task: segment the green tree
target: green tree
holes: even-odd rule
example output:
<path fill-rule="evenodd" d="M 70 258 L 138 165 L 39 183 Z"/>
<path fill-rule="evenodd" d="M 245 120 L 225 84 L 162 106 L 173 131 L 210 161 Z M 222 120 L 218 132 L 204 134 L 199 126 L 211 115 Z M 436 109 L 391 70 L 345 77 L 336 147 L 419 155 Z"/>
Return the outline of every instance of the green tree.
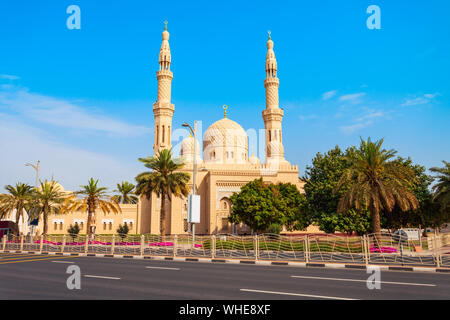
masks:
<path fill-rule="evenodd" d="M 20 220 L 20 219 L 24 217 L 24 211 L 29 207 L 33 200 L 33 195 L 34 191 L 33 187 L 29 185 L 24 183 L 19 182 L 14 186 L 8 185 L 4 187 L 10 194 L 0 194 L 0 219 L 4 218 L 8 215 L 15 210 L 16 211 L 15 220 L 17 226 Z"/>
<path fill-rule="evenodd" d="M 340 178 L 346 170 L 350 167 L 351 163 L 349 157 L 355 153 L 356 147 L 351 147 L 347 148 L 344 153 L 338 146 L 324 154 L 318 153 L 312 161 L 312 165 L 306 167 L 305 174 L 302 180 L 306 181 L 304 188 L 308 206 L 308 214 L 313 223 L 317 224 L 321 230 L 330 233 L 339 232 L 364 234 L 371 229 L 370 216 L 367 209 L 362 208 L 358 212 L 353 208 L 341 213 L 337 213 L 337 208 L 339 200 L 346 190 L 345 186 L 336 193 L 335 190 Z"/>
<path fill-rule="evenodd" d="M 279 235 L 281 231 L 281 226 L 279 224 L 273 223 L 274 224 L 270 224 L 267 230 L 268 233 L 275 234 Z"/>
<path fill-rule="evenodd" d="M 126 204 L 134 204 L 138 203 L 138 198 L 134 193 L 135 185 L 127 181 L 123 181 L 119 184 L 117 184 L 117 190 L 113 191 L 119 193 L 119 194 L 113 196 L 113 200 L 114 200 L 119 203 Z"/>
<path fill-rule="evenodd" d="M 118 229 L 115 231 L 118 233 L 122 240 L 123 240 L 128 233 L 129 232 L 129 228 L 127 224 L 126 223 L 123 225 L 119 225 Z"/>
<path fill-rule="evenodd" d="M 234 193 L 230 198 L 232 205 L 232 211 L 228 221 L 235 223 L 243 223 L 247 225 L 257 232 L 264 232 L 268 230 L 270 226 L 276 224 L 280 226 L 284 225 L 290 230 L 300 230 L 305 228 L 309 225 L 309 221 L 305 211 L 306 201 L 304 197 L 298 190 L 295 185 L 288 183 L 286 184 L 280 183 L 276 185 L 272 184 L 265 184 L 261 178 L 252 181 L 243 186 L 239 193 Z"/>
<path fill-rule="evenodd" d="M 392 160 L 396 153 L 396 150 L 388 150 L 382 149 L 383 139 L 372 143 L 370 138 L 366 141 L 362 139 L 360 147 L 348 160 L 352 163 L 339 180 L 336 190 L 338 192 L 344 188 L 347 188 L 338 203 L 338 212 L 343 212 L 353 208 L 359 211 L 363 208 L 368 208 L 371 214 L 373 231 L 378 239 L 381 230 L 380 217 L 380 211 L 390 212 L 397 204 L 402 211 L 416 210 L 419 206 L 419 202 L 412 192 L 408 189 L 415 180 L 414 173 L 411 169 Z"/>
<path fill-rule="evenodd" d="M 321 214 L 319 222 L 320 229 L 328 233 L 341 232 L 346 233 L 350 235 L 354 233 L 361 235 L 366 234 L 371 228 L 371 221 L 370 214 L 368 210 L 364 210 L 358 211 L 354 209 L 350 209 L 340 213 Z"/>
<path fill-rule="evenodd" d="M 438 174 L 437 179 L 437 184 L 433 186 L 434 195 L 433 198 L 434 201 L 439 203 L 441 207 L 441 210 L 449 212 L 450 208 L 450 162 L 444 161 L 443 160 L 444 166 L 443 168 L 434 167 L 429 170 L 432 172 Z"/>
<path fill-rule="evenodd" d="M 433 210 L 431 202 L 432 196 L 430 190 L 430 186 L 434 179 L 430 176 L 426 174 L 426 167 L 416 164 L 414 164 L 410 158 L 406 159 L 399 157 L 393 161 L 400 165 L 409 168 L 414 174 L 414 178 L 411 182 L 411 184 L 406 186 L 409 191 L 412 192 L 418 201 L 419 205 L 417 209 L 413 210 L 403 211 L 397 203 L 391 211 L 384 210 L 380 213 L 384 218 L 382 222 L 382 226 L 389 229 L 399 229 L 403 227 L 429 227 L 437 221 L 432 221 L 430 214 Z"/>
<path fill-rule="evenodd" d="M 70 197 L 65 193 L 60 191 L 59 184 L 55 181 L 52 180 L 50 181 L 45 180 L 44 182 L 40 181 L 40 187 L 35 190 L 34 195 L 34 199 L 30 213 L 30 218 L 39 218 L 42 214 L 43 220 L 43 235 L 46 235 L 48 231 L 48 216 L 54 214 L 60 214 L 65 203 L 65 201 Z"/>
<path fill-rule="evenodd" d="M 95 211 L 99 209 L 105 214 L 110 212 L 117 213 L 121 212 L 120 205 L 107 194 L 107 188 L 98 186 L 98 180 L 91 178 L 87 185 L 80 186 L 81 190 L 74 192 L 74 196 L 70 197 L 63 210 L 64 212 L 79 211 L 87 212 L 88 215 L 87 220 L 87 235 L 92 236 L 91 228 L 91 224 L 95 224 L 95 220 L 93 219 Z M 82 197 L 81 199 L 74 197 L 78 195 Z"/>
<path fill-rule="evenodd" d="M 75 241 L 76 236 L 79 234 L 80 230 L 78 223 L 73 224 L 75 225 L 70 224 L 69 228 L 67 230 L 68 234 L 72 237 L 72 241 Z"/>
<path fill-rule="evenodd" d="M 171 201 L 173 196 L 177 197 L 186 196 L 189 194 L 189 189 L 188 184 L 190 177 L 188 173 L 177 171 L 184 167 L 184 162 L 180 159 L 172 159 L 171 150 L 163 149 L 155 157 L 139 158 L 139 161 L 143 162 L 145 166 L 153 171 L 143 172 L 136 177 L 137 184 L 136 189 L 136 194 L 141 195 L 145 195 L 148 200 L 153 192 L 159 197 L 161 197 L 160 222 L 160 231 L 161 235 L 166 235 L 166 199 Z"/>

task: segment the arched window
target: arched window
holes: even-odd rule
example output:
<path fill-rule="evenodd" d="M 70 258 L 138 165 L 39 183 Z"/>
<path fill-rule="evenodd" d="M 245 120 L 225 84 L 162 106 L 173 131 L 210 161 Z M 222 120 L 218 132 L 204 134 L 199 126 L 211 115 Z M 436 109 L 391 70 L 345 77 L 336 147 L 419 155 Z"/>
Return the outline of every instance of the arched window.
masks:
<path fill-rule="evenodd" d="M 159 145 L 160 140 L 159 142 L 159 137 L 160 129 L 159 125 L 156 127 L 157 131 L 157 136 L 156 140 Z"/>

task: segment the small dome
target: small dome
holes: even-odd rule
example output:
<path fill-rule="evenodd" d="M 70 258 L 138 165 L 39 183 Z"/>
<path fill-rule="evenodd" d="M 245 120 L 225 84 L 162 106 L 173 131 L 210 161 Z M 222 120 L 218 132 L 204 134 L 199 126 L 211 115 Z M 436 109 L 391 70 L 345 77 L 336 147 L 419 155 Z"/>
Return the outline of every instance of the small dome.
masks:
<path fill-rule="evenodd" d="M 54 190 L 58 191 L 59 192 L 66 192 L 62 185 L 56 181 L 52 180 L 50 180 L 46 181 L 48 180 L 45 181 L 49 184 L 53 184 L 54 186 Z M 39 187 L 38 185 L 37 190 L 42 190 L 42 187 L 39 183 Z"/>
<path fill-rule="evenodd" d="M 203 155 L 204 161 L 238 163 L 245 163 L 247 158 L 248 148 L 247 139 L 247 135 L 244 129 L 237 123 L 227 118 L 224 118 L 212 124 L 205 132 L 203 140 L 203 147 L 204 157 Z"/>
<path fill-rule="evenodd" d="M 259 158 L 257 157 L 253 154 L 249 157 L 249 162 L 252 164 L 259 164 L 261 163 Z"/>
<path fill-rule="evenodd" d="M 166 30 L 164 30 L 162 34 L 162 39 L 165 40 L 169 40 L 169 32 Z"/>
<path fill-rule="evenodd" d="M 57 182 L 55 184 L 55 189 L 57 188 L 59 192 L 65 192 L 65 191 L 62 185 Z"/>
<path fill-rule="evenodd" d="M 194 156 L 194 139 L 191 135 L 182 141 L 181 146 L 181 157 L 188 163 L 189 163 L 193 162 Z M 201 152 L 200 145 L 198 141 L 198 140 L 195 141 L 196 153 L 197 155 L 196 160 L 198 163 L 202 162 L 201 155 L 200 157 Z"/>

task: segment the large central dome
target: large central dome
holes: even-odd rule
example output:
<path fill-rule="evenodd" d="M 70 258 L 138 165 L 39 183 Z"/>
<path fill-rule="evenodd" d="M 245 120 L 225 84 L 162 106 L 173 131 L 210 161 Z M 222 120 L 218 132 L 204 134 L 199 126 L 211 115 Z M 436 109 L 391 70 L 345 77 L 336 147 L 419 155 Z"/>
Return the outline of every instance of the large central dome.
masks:
<path fill-rule="evenodd" d="M 226 163 L 247 163 L 248 149 L 247 135 L 244 129 L 237 123 L 227 118 L 224 118 L 212 124 L 206 131 L 203 138 L 203 158 L 205 162 Z"/>

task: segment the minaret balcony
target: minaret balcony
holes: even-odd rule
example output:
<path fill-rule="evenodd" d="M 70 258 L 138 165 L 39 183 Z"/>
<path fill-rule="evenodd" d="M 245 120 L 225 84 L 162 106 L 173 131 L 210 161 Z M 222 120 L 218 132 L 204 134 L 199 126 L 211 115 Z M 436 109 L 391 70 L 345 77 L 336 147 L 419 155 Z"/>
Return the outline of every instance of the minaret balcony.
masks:
<path fill-rule="evenodd" d="M 271 108 L 269 109 L 265 109 L 262 111 L 262 115 L 264 119 L 264 121 L 273 121 L 271 120 L 277 121 L 281 121 L 283 117 L 284 113 L 284 112 L 282 109 L 278 108 Z"/>
<path fill-rule="evenodd" d="M 264 80 L 264 84 L 265 86 L 270 85 L 274 85 L 279 86 L 279 79 L 276 77 L 269 77 Z"/>

